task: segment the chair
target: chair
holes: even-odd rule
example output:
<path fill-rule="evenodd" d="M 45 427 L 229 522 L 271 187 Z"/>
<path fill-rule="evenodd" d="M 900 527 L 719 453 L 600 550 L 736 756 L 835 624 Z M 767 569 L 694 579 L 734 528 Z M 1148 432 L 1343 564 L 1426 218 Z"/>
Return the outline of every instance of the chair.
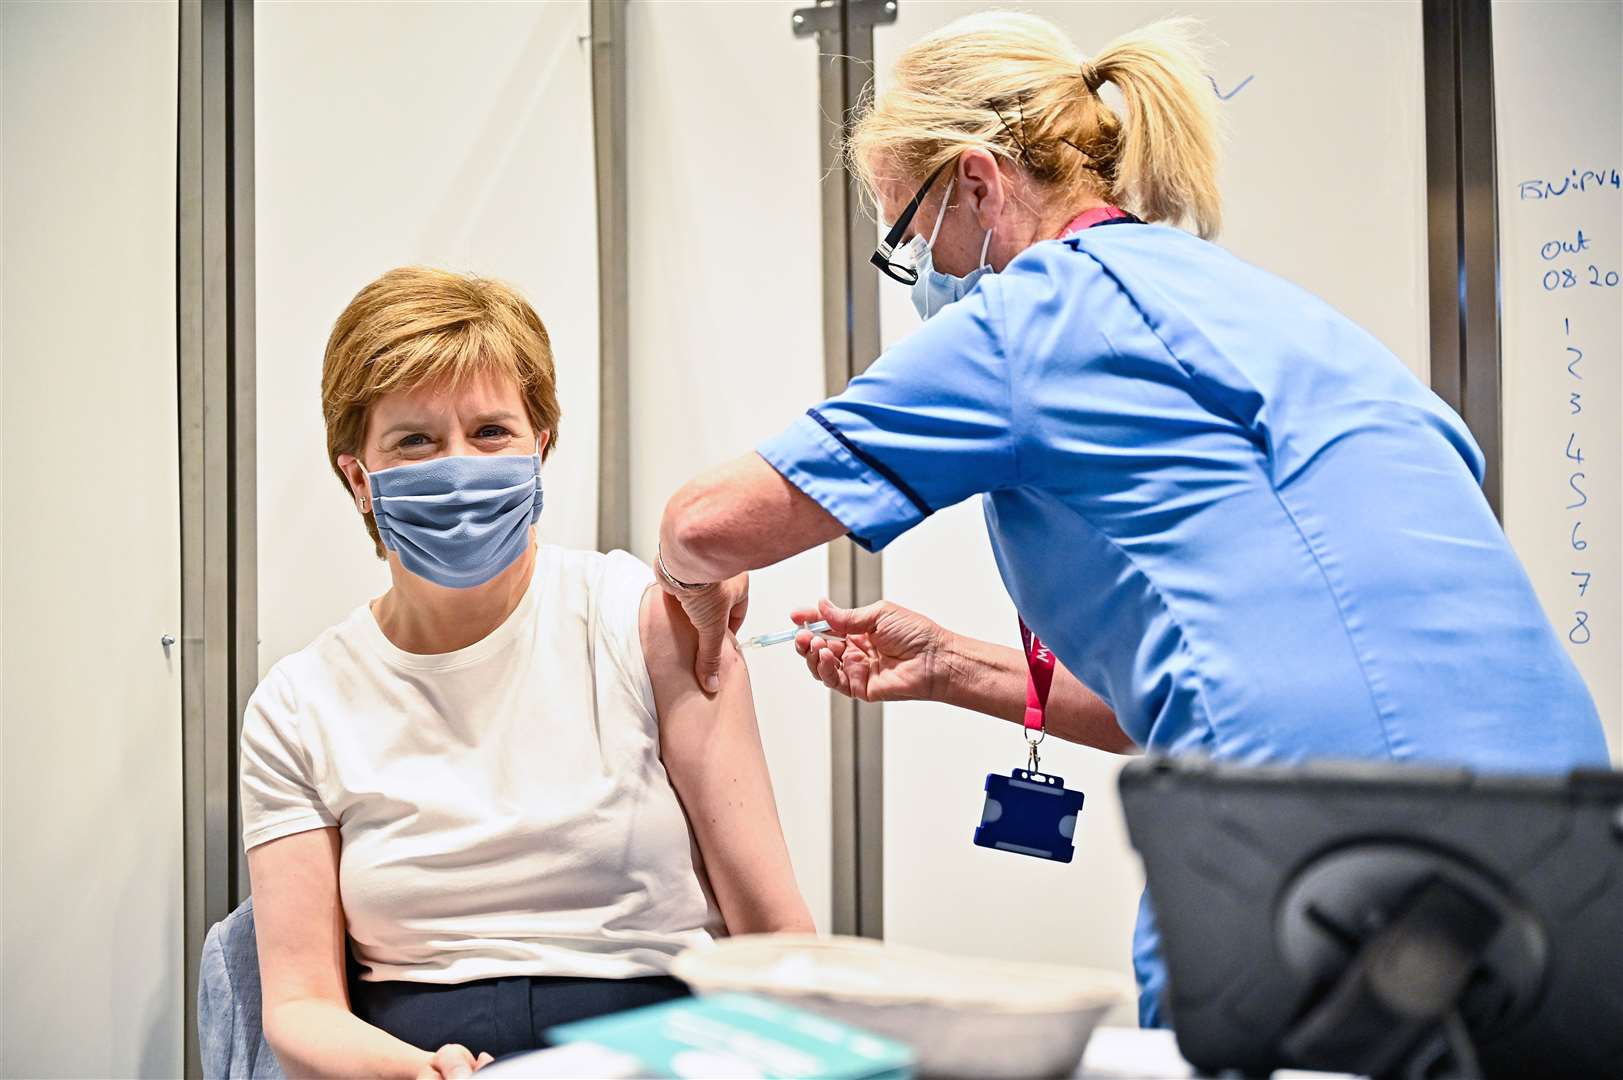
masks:
<path fill-rule="evenodd" d="M 262 998 L 251 897 L 207 932 L 201 958 L 197 1007 L 197 1022 L 203 1075 L 210 1078 L 251 1078 L 255 1080 L 281 1080 L 285 1075 L 261 1028 Z"/>

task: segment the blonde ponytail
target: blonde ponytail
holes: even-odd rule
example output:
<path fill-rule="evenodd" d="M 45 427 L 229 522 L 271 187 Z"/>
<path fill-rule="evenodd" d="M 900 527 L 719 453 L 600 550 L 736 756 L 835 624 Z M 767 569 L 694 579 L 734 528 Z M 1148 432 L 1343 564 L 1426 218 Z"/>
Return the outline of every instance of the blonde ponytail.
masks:
<path fill-rule="evenodd" d="M 1116 189 L 1145 220 L 1191 220 L 1201 237 L 1215 236 L 1221 224 L 1221 205 L 1217 182 L 1218 126 L 1215 98 L 1203 82 L 1203 57 L 1191 18 L 1165 20 L 1119 37 L 1104 48 L 1089 65 L 1096 79 L 1113 83 L 1121 92 L 1126 113 L 1126 130 L 1116 167 Z"/>
<path fill-rule="evenodd" d="M 964 17 L 911 45 L 896 61 L 891 85 L 881 94 L 867 93 L 844 149 L 851 166 L 873 196 L 883 180 L 901 179 L 914 184 L 969 149 L 982 149 L 1026 171 L 1047 200 L 1062 211 L 1086 196 L 1122 205 L 1148 221 L 1190 221 L 1203 237 L 1215 236 L 1221 220 L 1217 182 L 1218 137 L 1215 103 L 1202 78 L 1203 65 L 1191 19 L 1166 20 L 1122 36 L 1089 62 L 1054 24 L 1031 14 L 986 11 Z M 1105 81 L 1121 90 L 1127 123 L 1098 94 Z"/>

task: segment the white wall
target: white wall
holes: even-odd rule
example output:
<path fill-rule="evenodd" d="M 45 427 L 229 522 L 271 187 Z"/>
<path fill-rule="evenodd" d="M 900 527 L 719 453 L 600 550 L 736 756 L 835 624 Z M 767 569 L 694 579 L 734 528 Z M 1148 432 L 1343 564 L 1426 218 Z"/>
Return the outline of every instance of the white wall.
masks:
<path fill-rule="evenodd" d="M 1623 765 L 1623 447 L 1618 420 L 1623 413 L 1623 285 L 1611 284 L 1623 270 L 1623 206 L 1616 183 L 1623 161 L 1623 131 L 1618 111 L 1623 99 L 1623 3 L 1504 3 L 1493 4 L 1501 314 L 1504 525 L 1560 638 L 1587 681 L 1606 727 L 1614 760 Z M 1608 178 L 1583 177 L 1585 169 Z"/>
<path fill-rule="evenodd" d="M 0 938 L 0 1073 L 9 1076 L 179 1076 L 182 1069 L 182 811 L 179 658 L 166 662 L 159 637 L 179 633 L 179 491 L 176 402 L 175 230 L 178 7 L 174 3 L 0 4 L 3 171 L 3 419 L 0 423 L 0 518 L 7 524 L 0 601 L 0 759 L 3 763 L 3 934 Z"/>
<path fill-rule="evenodd" d="M 546 509 L 539 526 L 543 541 L 587 548 L 596 546 L 598 399 L 595 187 L 590 99 L 589 12 L 584 0 L 551 3 L 261 3 L 255 9 L 255 94 L 260 672 L 388 587 L 387 567 L 375 558 L 364 527 L 327 463 L 320 397 L 321 354 L 333 322 L 358 289 L 393 266 L 421 263 L 507 280 L 525 295 L 550 331 L 563 413 L 558 447 L 545 466 Z"/>
<path fill-rule="evenodd" d="M 636 554 L 651 560 L 661 511 L 668 496 L 694 473 L 739 455 L 784 426 L 823 395 L 818 86 L 815 42 L 791 37 L 789 3 L 634 2 L 629 5 L 628 112 L 633 535 Z M 829 929 L 831 868 L 829 712 L 827 692 L 811 680 L 789 645 L 750 657 L 764 743 L 798 879 L 820 928 Z M 826 595 L 827 555 L 821 548 L 751 576 L 753 600 L 744 635 L 786 627 L 788 610 Z"/>
<path fill-rule="evenodd" d="M 881 80 L 906 44 L 970 11 L 1001 5 L 1033 10 L 1063 27 L 1086 55 L 1093 55 L 1115 35 L 1167 14 L 1196 13 L 1217 43 L 1210 61 L 1228 128 L 1223 184 L 1226 222 L 1220 242 L 1241 256 L 1311 289 L 1375 334 L 1425 380 L 1429 369 L 1420 4 L 1048 3 L 993 4 L 903 0 L 896 25 L 876 30 L 876 66 Z M 1115 785 L 1122 759 L 1049 739 L 1042 763 L 1087 795 L 1074 863 L 1061 866 L 973 847 L 986 774 L 1024 764 L 1024 744 L 1015 727 L 924 703 L 886 706 L 885 920 L 888 938 L 962 952 L 1067 962 L 1130 972 L 1130 936 L 1143 875 L 1128 844 Z M 1016 614 L 998 579 L 977 500 L 940 512 L 885 551 L 886 596 L 973 636 L 1018 646 Z M 882 289 L 882 336 L 889 345 L 918 326 L 905 288 Z"/>

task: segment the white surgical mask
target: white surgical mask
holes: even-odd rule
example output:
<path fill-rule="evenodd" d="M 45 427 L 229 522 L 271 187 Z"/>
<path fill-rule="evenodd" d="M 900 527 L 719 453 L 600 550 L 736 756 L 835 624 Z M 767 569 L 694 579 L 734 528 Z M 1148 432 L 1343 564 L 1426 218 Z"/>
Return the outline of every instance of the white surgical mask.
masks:
<path fill-rule="evenodd" d="M 992 230 L 988 228 L 984 238 L 978 267 L 965 276 L 954 276 L 937 271 L 933 266 L 932 250 L 946 213 L 955 178 L 949 181 L 945 191 L 941 210 L 927 242 L 916 236 L 912 243 L 917 279 L 912 287 L 912 301 L 921 318 L 927 320 L 943 308 L 967 295 L 982 275 L 991 270 L 987 258 Z"/>

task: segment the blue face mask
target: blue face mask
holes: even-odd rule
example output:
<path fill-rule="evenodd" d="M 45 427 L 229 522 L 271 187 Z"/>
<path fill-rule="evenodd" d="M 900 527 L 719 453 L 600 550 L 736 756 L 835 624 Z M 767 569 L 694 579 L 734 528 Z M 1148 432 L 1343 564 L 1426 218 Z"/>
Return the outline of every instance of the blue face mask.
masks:
<path fill-rule="evenodd" d="M 968 294 L 980 278 L 991 269 L 986 260 L 992 230 L 986 230 L 978 267 L 965 276 L 956 276 L 938 272 L 933 266 L 932 250 L 949 205 L 954 180 L 950 180 L 944 194 L 942 207 L 927 243 L 916 237 L 914 241 L 914 263 L 918 277 L 912 287 L 912 301 L 921 318 L 927 320 L 946 306 Z"/>
<path fill-rule="evenodd" d="M 450 588 L 469 588 L 485 584 L 515 562 L 528 547 L 530 526 L 539 518 L 543 504 L 539 449 L 533 455 L 486 455 L 442 457 L 380 470 L 367 476 L 374 517 L 385 546 L 398 554 L 404 568 L 432 582 Z"/>

